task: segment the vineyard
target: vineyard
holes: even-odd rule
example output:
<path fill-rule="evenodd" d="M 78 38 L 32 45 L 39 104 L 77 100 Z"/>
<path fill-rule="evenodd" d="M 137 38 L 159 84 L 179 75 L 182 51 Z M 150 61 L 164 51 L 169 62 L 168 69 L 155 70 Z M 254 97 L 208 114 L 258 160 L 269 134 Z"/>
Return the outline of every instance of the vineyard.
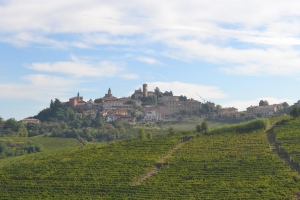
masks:
<path fill-rule="evenodd" d="M 70 148 L 65 151 L 48 151 L 33 155 L 26 155 L 25 159 L 18 157 L 9 165 L 4 165 L 0 170 L 0 198 L 7 199 L 18 199 L 18 197 L 34 199 L 57 198 L 55 199 L 76 198 L 86 198 L 91 197 L 98 198 L 109 197 L 112 199 L 123 198 L 136 190 L 136 188 L 130 185 L 133 179 L 142 174 L 150 167 L 153 166 L 154 162 L 162 155 L 168 152 L 170 148 L 178 143 L 179 139 L 175 137 L 161 137 L 156 140 L 145 141 L 133 140 L 113 142 L 104 146 L 96 145 L 91 145 L 80 147 Z"/>
<path fill-rule="evenodd" d="M 57 148 L 68 147 L 80 146 L 81 145 L 76 139 L 72 138 L 57 138 L 39 137 L 29 137 L 31 138 L 25 137 L 2 137 L 1 136 L 0 141 L 5 141 L 22 142 L 26 142 L 30 141 L 35 143 L 39 143 L 43 145 L 46 151 L 47 150 L 52 150 Z"/>
<path fill-rule="evenodd" d="M 291 169 L 275 154 L 271 150 L 264 130 L 258 130 L 247 133 L 226 132 L 228 133 L 195 136 L 175 135 L 176 136 L 157 135 L 151 140 L 128 139 L 106 143 L 60 149 L 6 159 L 0 162 L 0 199 L 49 199 L 161 199 L 293 199 L 300 189 L 300 179 L 297 173 Z M 137 183 L 134 182 L 143 176 L 156 166 L 156 171 Z M 274 129 L 277 132 L 284 124 Z M 291 125 L 297 127 L 294 121 Z"/>
<path fill-rule="evenodd" d="M 287 120 L 280 123 L 274 128 L 274 131 L 276 135 L 277 142 L 281 149 L 287 151 L 290 157 L 297 162 L 300 163 L 300 119 L 295 119 L 297 120 L 292 119 L 294 120 Z"/>

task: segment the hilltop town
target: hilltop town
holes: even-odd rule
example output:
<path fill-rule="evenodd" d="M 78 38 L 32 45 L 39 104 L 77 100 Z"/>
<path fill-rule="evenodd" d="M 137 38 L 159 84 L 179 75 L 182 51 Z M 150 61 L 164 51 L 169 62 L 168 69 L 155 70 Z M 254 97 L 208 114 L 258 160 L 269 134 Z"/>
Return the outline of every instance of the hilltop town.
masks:
<path fill-rule="evenodd" d="M 80 113 L 91 114 L 95 116 L 99 113 L 103 118 L 104 122 L 111 122 L 115 121 L 126 122 L 131 122 L 142 121 L 149 122 L 164 121 L 177 120 L 183 117 L 197 117 L 213 119 L 219 119 L 223 118 L 236 119 L 248 117 L 249 120 L 258 117 L 269 117 L 285 113 L 290 110 L 288 104 L 284 103 L 269 105 L 268 102 L 261 101 L 259 106 L 249 106 L 246 111 L 238 111 L 238 109 L 234 107 L 222 107 L 211 102 L 201 102 L 191 98 L 190 99 L 183 95 L 175 96 L 172 91 L 163 93 L 157 88 L 153 91 L 148 91 L 148 84 L 143 84 L 142 89 L 140 88 L 134 91 L 132 95 L 128 97 L 117 98 L 112 94 L 112 90 L 109 88 L 107 93 L 103 97 L 92 100 L 85 101 L 83 96 L 78 93 L 76 97 L 72 97 L 66 102 L 59 102 L 64 106 L 68 106 Z M 24 119 L 23 124 L 38 123 L 37 119 Z"/>

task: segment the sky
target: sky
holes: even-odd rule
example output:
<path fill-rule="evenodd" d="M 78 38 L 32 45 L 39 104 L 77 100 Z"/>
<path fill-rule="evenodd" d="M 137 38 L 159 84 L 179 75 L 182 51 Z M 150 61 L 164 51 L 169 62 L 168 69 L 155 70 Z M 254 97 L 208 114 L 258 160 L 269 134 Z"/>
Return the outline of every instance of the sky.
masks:
<path fill-rule="evenodd" d="M 188 0 L 144 1 L 130 0 L 125 1 L 115 0 L 106 1 L 100 0 L 62 0 L 58 1 L 22 0 L 0 0 L 0 116 L 5 119 L 14 118 L 18 120 L 35 115 L 50 104 L 50 100 L 57 98 L 64 102 L 80 93 L 87 100 L 103 97 L 109 87 L 115 97 L 128 97 L 146 82 L 151 90 L 158 86 L 162 92 L 171 90 L 174 95 L 183 95 L 203 102 L 200 97 L 225 107 L 236 107 L 241 111 L 252 105 L 257 105 L 261 99 L 266 100 L 271 104 L 286 102 L 292 104 L 300 99 L 298 92 L 300 77 L 300 1 L 292 0 L 251 0 Z"/>

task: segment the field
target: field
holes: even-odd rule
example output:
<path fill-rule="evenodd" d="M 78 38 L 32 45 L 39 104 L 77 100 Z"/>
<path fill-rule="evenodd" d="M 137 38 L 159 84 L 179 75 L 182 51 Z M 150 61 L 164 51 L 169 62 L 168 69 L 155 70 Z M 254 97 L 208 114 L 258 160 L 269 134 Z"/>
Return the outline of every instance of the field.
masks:
<path fill-rule="evenodd" d="M 35 143 L 39 143 L 43 145 L 46 151 L 47 150 L 52 150 L 57 148 L 70 147 L 79 146 L 81 145 L 76 139 L 72 138 L 58 138 L 40 137 L 0 137 L 0 140 L 3 141 L 7 141 L 20 142 L 24 143 L 28 141 L 34 142 Z"/>
<path fill-rule="evenodd" d="M 280 145 L 280 148 L 288 152 L 289 156 L 294 160 L 299 163 L 300 163 L 300 119 L 295 119 L 297 120 L 292 119 L 285 122 L 281 123 L 274 128 L 274 131 L 276 135 L 278 145 Z"/>
<path fill-rule="evenodd" d="M 249 133 L 229 133 L 213 135 L 189 136 L 180 135 L 174 136 L 158 135 L 152 140 L 143 141 L 135 139 L 130 139 L 100 144 L 94 144 L 78 147 L 71 147 L 64 149 L 59 149 L 7 159 L 0 162 L 0 199 L 18 199 L 19 197 L 33 199 L 148 199 L 292 199 L 300 189 L 300 182 L 298 174 L 290 169 L 277 155 L 271 152 L 263 129 Z M 157 171 L 138 184 L 133 184 L 138 178 L 142 177 L 155 167 Z"/>
<path fill-rule="evenodd" d="M 148 180 L 143 184 L 143 189 L 149 191 L 139 195 L 149 198 L 155 198 L 159 199 L 170 198 L 175 198 L 182 199 L 186 198 L 205 199 L 291 199 L 299 189 L 298 177 L 297 173 L 292 171 L 275 154 L 271 153 L 264 131 L 252 132 L 254 133 L 242 134 L 229 133 L 221 135 L 214 135 L 199 137 L 186 143 L 169 161 L 169 165 L 165 166 L 159 173 Z"/>

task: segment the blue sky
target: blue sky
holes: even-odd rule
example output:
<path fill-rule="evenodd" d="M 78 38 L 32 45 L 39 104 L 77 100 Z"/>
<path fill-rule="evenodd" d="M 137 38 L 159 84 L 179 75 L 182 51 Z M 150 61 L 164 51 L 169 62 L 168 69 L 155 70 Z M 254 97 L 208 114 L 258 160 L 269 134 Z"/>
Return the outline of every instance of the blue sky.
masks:
<path fill-rule="evenodd" d="M 42 109 L 48 107 L 51 99 L 57 98 L 65 102 L 79 92 L 87 100 L 102 97 L 110 87 L 114 96 L 121 97 L 130 95 L 144 83 L 148 83 L 150 89 L 158 87 L 163 91 L 172 90 L 175 95 L 182 95 L 199 100 L 197 93 L 205 99 L 225 107 L 234 106 L 241 111 L 252 105 L 257 105 L 260 99 L 267 100 L 271 103 L 281 103 L 285 101 L 291 104 L 299 100 L 298 90 L 300 70 L 300 23 L 300 2 L 290 0 L 262 1 L 230 0 L 225 2 L 217 0 L 157 1 L 159 0 L 141 1 L 62 0 L 54 2 L 33 0 L 0 0 L 0 116 L 6 119 L 13 117 L 17 119 L 35 115 Z"/>

